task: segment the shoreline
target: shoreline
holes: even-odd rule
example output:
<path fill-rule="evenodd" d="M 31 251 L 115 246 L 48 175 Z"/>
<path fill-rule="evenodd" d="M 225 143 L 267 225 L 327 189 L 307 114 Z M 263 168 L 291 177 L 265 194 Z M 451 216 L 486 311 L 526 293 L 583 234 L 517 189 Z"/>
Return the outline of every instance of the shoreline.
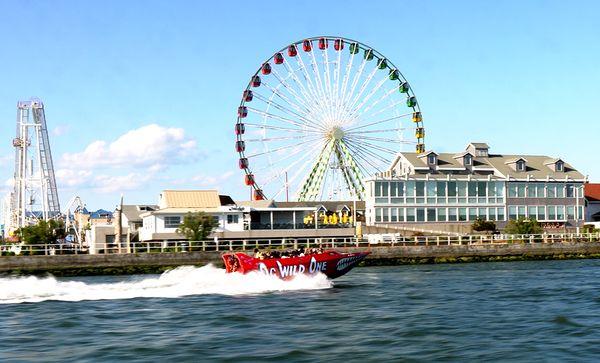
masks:
<path fill-rule="evenodd" d="M 411 246 L 373 246 L 369 248 L 335 248 L 341 252 L 352 252 L 368 250 L 372 253 L 360 266 L 391 266 L 425 264 L 499 262 L 545 260 L 588 259 L 600 258 L 600 242 L 557 242 L 555 243 L 521 243 L 490 245 Z M 157 253 L 90 255 L 26 256 L 0 256 L 0 276 L 31 275 L 41 276 L 48 275 L 59 276 L 129 275 L 136 274 L 157 274 L 181 266 L 203 266 L 211 263 L 218 267 L 223 267 L 221 252 L 207 251 L 203 252 L 176 253 Z"/>

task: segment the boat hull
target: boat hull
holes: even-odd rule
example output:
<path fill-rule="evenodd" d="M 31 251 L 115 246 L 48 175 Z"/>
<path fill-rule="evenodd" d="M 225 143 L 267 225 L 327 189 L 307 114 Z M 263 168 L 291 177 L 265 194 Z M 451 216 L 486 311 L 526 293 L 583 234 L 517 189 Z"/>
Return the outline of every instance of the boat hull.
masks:
<path fill-rule="evenodd" d="M 306 255 L 306 256 L 283 258 L 260 259 L 249 256 L 243 253 L 223 254 L 223 260 L 228 273 L 235 272 L 244 274 L 253 271 L 257 271 L 267 275 L 274 276 L 284 279 L 290 279 L 297 275 L 302 274 L 312 275 L 320 273 L 324 274 L 329 278 L 333 279 L 344 275 L 368 256 L 370 252 L 346 253 L 341 253 L 334 251 L 324 251 L 323 253 Z"/>

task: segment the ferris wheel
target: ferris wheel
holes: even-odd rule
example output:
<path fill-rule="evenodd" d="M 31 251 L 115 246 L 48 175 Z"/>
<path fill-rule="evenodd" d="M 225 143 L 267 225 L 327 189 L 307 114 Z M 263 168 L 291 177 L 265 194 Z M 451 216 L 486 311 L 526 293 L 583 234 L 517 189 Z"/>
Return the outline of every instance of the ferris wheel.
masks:
<path fill-rule="evenodd" d="M 407 80 L 392 62 L 376 50 L 362 43 L 344 38 L 327 36 L 310 38 L 290 44 L 262 63 L 243 92 L 235 128 L 236 140 L 235 149 L 239 156 L 239 168 L 245 172 L 245 184 L 253 189 L 253 199 L 292 199 L 300 201 L 364 199 L 364 178 L 388 169 L 398 152 L 408 149 L 424 152 L 424 127 L 418 102 Z"/>

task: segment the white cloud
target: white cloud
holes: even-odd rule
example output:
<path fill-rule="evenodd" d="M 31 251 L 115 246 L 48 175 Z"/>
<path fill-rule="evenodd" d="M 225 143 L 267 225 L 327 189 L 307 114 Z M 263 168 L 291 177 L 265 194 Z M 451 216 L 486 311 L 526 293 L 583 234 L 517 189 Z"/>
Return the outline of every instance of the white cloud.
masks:
<path fill-rule="evenodd" d="M 66 153 L 62 156 L 61 163 L 70 167 L 81 167 L 89 169 L 96 169 L 102 167 L 114 167 L 143 168 L 150 167 L 154 170 L 161 170 L 163 165 L 182 163 L 194 160 L 198 154 L 195 140 L 186 136 L 183 128 L 167 128 L 153 123 L 127 132 L 111 142 L 100 140 L 95 141 L 88 145 L 81 153 Z"/>
<path fill-rule="evenodd" d="M 63 154 L 59 163 L 60 167 L 55 172 L 59 189 L 73 190 L 84 189 L 92 190 L 100 194 L 107 194 L 139 189 L 152 180 L 160 177 L 160 173 L 168 169 L 170 165 L 196 161 L 198 154 L 195 139 L 186 136 L 184 130 L 180 128 L 169 128 L 155 124 L 151 124 L 126 132 L 112 141 L 98 140 L 91 143 L 81 152 Z M 122 172 L 126 167 L 127 173 Z"/>
<path fill-rule="evenodd" d="M 89 170 L 58 169 L 56 172 L 57 184 L 61 189 L 71 190 L 82 189 L 90 189 L 98 193 L 103 194 L 133 190 L 140 188 L 143 184 L 149 181 L 152 177 L 152 173 L 130 173 L 126 175 L 111 175 L 100 173 L 95 173 Z"/>
<path fill-rule="evenodd" d="M 93 184 L 93 189 L 100 193 L 111 193 L 120 192 L 138 189 L 151 179 L 151 175 L 147 174 L 143 175 L 136 173 L 128 173 L 130 174 L 117 176 L 99 175 L 94 177 Z"/>

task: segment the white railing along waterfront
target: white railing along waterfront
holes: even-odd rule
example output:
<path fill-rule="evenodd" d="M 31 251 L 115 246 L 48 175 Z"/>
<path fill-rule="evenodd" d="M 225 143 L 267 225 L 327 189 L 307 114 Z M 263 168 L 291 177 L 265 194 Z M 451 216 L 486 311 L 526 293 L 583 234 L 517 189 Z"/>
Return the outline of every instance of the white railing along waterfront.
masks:
<path fill-rule="evenodd" d="M 251 251 L 255 248 L 263 249 L 289 249 L 302 247 L 309 248 L 319 247 L 326 248 L 340 248 L 351 247 L 358 248 L 403 246 L 407 247 L 430 246 L 487 245 L 505 245 L 517 243 L 543 243 L 572 242 L 589 243 L 600 242 L 600 233 L 567 234 L 513 235 L 477 235 L 455 236 L 448 235 L 440 236 L 417 236 L 409 237 L 396 234 L 384 234 L 370 235 L 366 238 L 325 238 L 281 239 L 228 240 L 131 242 L 129 247 L 114 245 L 106 249 L 95 251 L 96 254 L 139 253 L 183 253 L 207 251 L 221 252 L 238 251 Z M 48 256 L 74 254 L 90 254 L 89 249 L 73 244 L 44 244 L 30 245 L 14 244 L 0 244 L 0 256 L 13 256 L 44 255 Z"/>
<path fill-rule="evenodd" d="M 561 234 L 511 235 L 499 234 L 495 235 L 439 236 L 417 236 L 409 237 L 398 234 L 380 234 L 370 235 L 366 238 L 320 238 L 298 239 L 215 240 L 197 241 L 165 241 L 131 242 L 129 248 L 124 244 L 120 247 L 116 245 L 93 252 L 97 254 L 156 253 L 183 253 L 209 251 L 219 252 L 238 251 L 251 251 L 255 248 L 264 249 L 287 249 L 303 247 L 308 248 L 314 247 L 331 248 L 357 247 L 359 248 L 397 246 L 449 246 L 472 245 L 497 245 L 518 243 L 595 242 L 600 243 L 600 233 L 565 233 Z M 31 245 L 13 244 L 0 244 L 0 256 L 22 256 L 41 255 L 50 256 L 76 254 L 90 254 L 89 249 L 73 244 L 43 244 Z"/>

